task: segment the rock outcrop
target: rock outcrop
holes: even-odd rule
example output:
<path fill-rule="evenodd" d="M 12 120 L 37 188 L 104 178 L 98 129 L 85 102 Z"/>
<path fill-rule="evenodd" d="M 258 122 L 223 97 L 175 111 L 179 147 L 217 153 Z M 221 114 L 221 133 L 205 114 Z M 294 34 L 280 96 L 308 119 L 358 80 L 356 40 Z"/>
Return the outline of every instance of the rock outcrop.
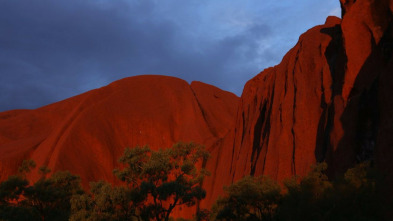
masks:
<path fill-rule="evenodd" d="M 81 176 L 85 184 L 91 181 L 103 179 L 112 182 L 116 181 L 111 171 L 117 166 L 117 160 L 123 152 L 125 147 L 132 147 L 138 145 L 149 145 L 154 149 L 169 147 L 179 141 L 200 143 L 209 147 L 226 134 L 233 125 L 238 99 L 234 94 L 223 91 L 215 87 L 199 82 L 188 83 L 177 78 L 160 76 L 137 76 L 115 82 L 105 87 L 88 92 L 75 97 L 34 110 L 19 110 L 0 113 L 0 179 L 4 180 L 9 175 L 16 173 L 18 167 L 24 159 L 33 159 L 39 166 L 44 165 L 54 170 L 68 170 Z"/>
<path fill-rule="evenodd" d="M 329 17 L 324 25 L 314 27 L 301 36 L 296 46 L 288 52 L 279 65 L 265 70 L 249 81 L 245 86 L 239 106 L 235 127 L 216 148 L 213 167 L 226 177 L 212 178 L 208 182 L 214 190 L 211 199 L 213 199 L 221 192 L 221 184 L 230 183 L 246 175 L 268 175 L 279 181 L 294 175 L 304 176 L 312 164 L 322 161 L 328 162 L 330 176 L 341 174 L 356 163 L 372 159 L 379 168 L 389 174 L 393 173 L 393 135 L 393 102 L 391 98 L 393 94 L 393 62 L 392 58 L 393 42 L 393 19 L 392 15 L 393 1 L 383 0 L 342 0 L 343 18 Z M 225 156 L 225 160 L 219 159 Z M 214 185 L 218 181 L 220 185 Z"/>
<path fill-rule="evenodd" d="M 212 185 L 215 194 L 210 197 L 213 201 L 222 191 L 222 184 L 227 185 L 246 175 L 268 175 L 277 180 L 282 180 L 296 174 L 302 175 L 308 172 L 310 165 L 315 164 L 318 156 L 322 160 L 326 151 L 318 150 L 317 146 L 321 145 L 329 138 L 320 135 L 324 133 L 325 128 L 329 127 L 327 122 L 332 114 L 328 109 L 333 100 L 334 94 L 332 68 L 332 63 L 344 59 L 339 57 L 329 59 L 330 54 L 339 54 L 342 49 L 340 45 L 341 35 L 339 18 L 329 17 L 324 25 L 313 28 L 301 36 L 297 45 L 287 53 L 279 65 L 265 70 L 252 79 L 245 85 L 237 113 L 236 126 L 222 141 L 222 147 L 219 143 L 212 157 L 219 163 L 211 167 L 217 167 L 221 174 L 226 174 L 225 177 L 216 178 L 212 176 L 207 182 L 215 183 L 220 181 L 220 185 Z"/>
<path fill-rule="evenodd" d="M 5 180 L 8 176 L 16 173 L 23 160 L 28 159 L 34 160 L 38 166 L 46 166 L 54 171 L 67 170 L 80 176 L 85 187 L 92 181 L 104 180 L 114 183 L 118 182 L 112 173 L 113 169 L 119 166 L 117 160 L 123 153 L 125 147 L 149 145 L 152 149 L 167 148 L 180 141 L 189 142 L 194 142 L 205 145 L 208 149 L 220 139 L 226 135 L 233 126 L 239 99 L 236 95 L 221 90 L 213 86 L 198 82 L 188 83 L 180 79 L 162 76 L 138 76 L 120 80 L 102 88 L 91 91 L 69 99 L 34 110 L 17 110 L 0 113 L 0 180 Z M 195 208 L 175 209 L 173 215 L 191 218 L 195 212 Z M 28 179 L 34 180 L 39 179 L 39 173 L 33 171 Z"/>

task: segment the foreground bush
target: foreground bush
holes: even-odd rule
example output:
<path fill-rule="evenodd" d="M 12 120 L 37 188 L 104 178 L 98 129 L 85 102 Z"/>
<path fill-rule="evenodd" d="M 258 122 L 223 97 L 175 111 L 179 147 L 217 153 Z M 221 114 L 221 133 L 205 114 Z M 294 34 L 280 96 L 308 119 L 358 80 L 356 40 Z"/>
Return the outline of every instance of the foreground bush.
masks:
<path fill-rule="evenodd" d="M 380 191 L 382 188 L 383 180 L 374 169 L 373 170 L 369 163 L 362 163 L 353 168 L 348 170 L 343 177 L 331 182 L 326 175 L 327 163 L 321 163 L 312 167 L 312 169 L 308 174 L 300 180 L 295 177 L 284 182 L 284 191 L 280 191 L 279 185 L 275 182 L 265 177 L 246 177 L 233 184 L 225 188 L 226 196 L 219 199 L 213 207 L 213 211 L 212 220 L 291 220 L 289 221 L 340 220 L 346 221 L 353 220 L 388 220 L 386 214 L 392 209 L 392 205 L 385 202 L 384 194 Z"/>
<path fill-rule="evenodd" d="M 49 171 L 45 168 L 40 168 L 42 176 L 38 181 L 31 185 L 26 178 L 26 173 L 35 167 L 35 163 L 31 161 L 25 161 L 19 170 L 20 174 L 9 177 L 10 178 L 0 184 L 0 220 L 57 220 L 55 221 L 69 220 L 71 208 L 70 200 L 73 195 L 75 196 L 83 193 L 80 183 L 80 178 L 68 172 L 55 172 L 50 178 L 46 178 L 46 175 Z"/>
<path fill-rule="evenodd" d="M 281 196 L 281 188 L 276 182 L 266 177 L 255 177 L 247 176 L 234 184 L 225 188 L 227 196 L 218 200 L 213 210 L 216 214 L 215 218 L 218 220 L 272 220 L 280 200 Z"/>

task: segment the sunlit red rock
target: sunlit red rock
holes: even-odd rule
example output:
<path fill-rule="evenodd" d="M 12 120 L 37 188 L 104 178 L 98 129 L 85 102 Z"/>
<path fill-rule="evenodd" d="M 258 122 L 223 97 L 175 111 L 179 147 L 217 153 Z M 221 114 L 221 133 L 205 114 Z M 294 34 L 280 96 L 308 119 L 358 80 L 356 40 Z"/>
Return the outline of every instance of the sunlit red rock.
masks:
<path fill-rule="evenodd" d="M 125 147 L 132 147 L 138 145 L 149 145 L 154 149 L 169 147 L 179 141 L 200 143 L 209 147 L 219 139 L 225 135 L 232 126 L 238 100 L 236 96 L 212 86 L 198 82 L 194 82 L 190 85 L 186 82 L 177 78 L 160 76 L 138 76 L 117 81 L 109 85 L 57 103 L 34 110 L 21 110 L 4 112 L 0 114 L 0 150 L 1 180 L 14 173 L 23 159 L 33 159 L 39 165 L 45 165 L 54 170 L 68 170 L 81 176 L 84 182 L 102 179 L 114 182 L 115 178 L 112 173 L 113 168 L 117 165 L 117 159 L 122 154 Z"/>
<path fill-rule="evenodd" d="M 341 174 L 356 163 L 372 159 L 382 171 L 392 174 L 393 170 L 393 135 L 393 108 L 392 101 L 393 91 L 392 70 L 393 32 L 392 1 L 379 1 L 367 0 L 343 1 L 343 19 L 329 17 L 324 25 L 313 28 L 301 36 L 296 46 L 288 52 L 279 65 L 265 70 L 249 81 L 245 86 L 239 106 L 235 127 L 213 151 L 214 161 L 209 164 L 217 174 L 226 174 L 210 178 L 206 184 L 213 188 L 212 200 L 221 192 L 222 183 L 227 185 L 246 175 L 267 175 L 279 181 L 294 175 L 304 176 L 312 164 L 322 161 L 328 161 L 330 176 Z"/>
<path fill-rule="evenodd" d="M 340 22 L 339 18 L 330 17 L 325 25 L 315 27 L 300 37 L 298 44 L 287 54 L 278 66 L 267 69 L 248 82 L 244 89 L 240 103 L 237 118 L 233 149 L 229 152 L 233 153 L 230 164 L 233 175 L 232 179 L 236 180 L 247 174 L 253 174 L 258 175 L 267 174 L 278 180 L 281 180 L 295 174 L 304 175 L 311 164 L 316 162 L 315 152 L 322 117 L 327 114 L 325 110 L 332 101 L 333 92 L 331 86 L 333 81 L 329 63 L 326 55 L 331 48 L 331 40 L 339 35 L 339 26 Z"/>

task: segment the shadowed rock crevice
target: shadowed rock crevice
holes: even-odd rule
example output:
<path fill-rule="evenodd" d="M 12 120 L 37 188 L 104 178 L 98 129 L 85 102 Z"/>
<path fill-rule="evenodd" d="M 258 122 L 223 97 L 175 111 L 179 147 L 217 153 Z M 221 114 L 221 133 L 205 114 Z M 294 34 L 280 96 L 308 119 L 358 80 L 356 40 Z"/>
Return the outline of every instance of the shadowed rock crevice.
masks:
<path fill-rule="evenodd" d="M 340 174 L 357 163 L 369 160 L 378 161 L 381 159 L 375 159 L 375 151 L 378 151 L 379 146 L 391 138 L 378 136 L 380 128 L 387 127 L 388 120 L 381 117 L 381 107 L 393 114 L 393 110 L 386 104 L 381 103 L 380 96 L 392 96 L 380 91 L 380 77 L 382 73 L 391 72 L 393 71 L 388 69 L 388 61 L 390 61 L 392 56 L 391 48 L 393 36 L 390 25 L 386 30 L 378 45 L 373 44 L 371 53 L 362 66 L 360 71 L 357 76 L 346 106 L 341 117 L 342 126 L 344 130 L 343 136 L 332 156 L 333 162 L 330 162 L 335 165 L 335 174 Z M 385 167 L 389 165 L 379 165 Z M 388 155 L 383 157 L 389 157 Z"/>
<path fill-rule="evenodd" d="M 321 89 L 323 93 L 321 97 L 321 103 L 320 105 L 323 110 L 321 117 L 319 121 L 316 142 L 315 153 L 316 161 L 321 162 L 325 161 L 327 156 L 327 151 L 332 152 L 332 145 L 330 141 L 331 137 L 330 136 L 333 128 L 335 115 L 335 110 L 336 110 L 334 101 L 336 96 L 341 97 L 342 89 L 343 88 L 347 59 L 343 42 L 341 26 L 337 25 L 330 28 L 325 28 L 321 29 L 321 33 L 329 35 L 332 39 L 326 49 L 324 55 L 327 62 L 329 66 L 330 73 L 332 81 L 331 90 L 331 95 L 328 101 L 326 101 L 325 96 L 326 96 L 325 91 L 323 84 L 323 80 L 321 80 Z"/>
<path fill-rule="evenodd" d="M 270 118 L 272 109 L 272 105 L 269 102 L 269 100 L 266 100 L 262 107 L 254 128 L 254 136 L 252 153 L 251 160 L 251 170 L 250 175 L 254 175 L 257 165 L 257 163 L 262 164 L 262 171 L 264 170 L 265 162 L 266 155 L 268 150 L 270 127 Z M 273 100 L 274 94 L 274 89 L 273 93 L 270 99 L 270 101 Z M 261 156 L 261 162 L 259 159 Z M 262 156 L 261 154 L 262 151 Z"/>
<path fill-rule="evenodd" d="M 292 173 L 295 177 L 296 175 L 296 136 L 294 126 L 295 128 L 296 120 L 296 101 L 297 89 L 295 83 L 294 84 L 294 97 L 292 113 L 292 117 L 293 121 L 291 130 L 292 138 Z"/>
<path fill-rule="evenodd" d="M 255 173 L 255 169 L 257 160 L 258 160 L 261 149 L 262 149 L 261 144 L 263 142 L 261 139 L 261 137 L 265 137 L 262 135 L 262 128 L 265 126 L 264 121 L 266 118 L 266 102 L 263 106 L 262 104 L 262 110 L 260 110 L 260 113 L 256 122 L 256 124 L 254 128 L 254 136 L 252 152 L 251 159 L 251 170 L 250 175 L 254 175 Z"/>
<path fill-rule="evenodd" d="M 328 144 L 327 157 L 324 157 L 330 165 L 329 170 L 330 175 L 337 175 L 342 173 L 357 163 L 369 160 L 382 163 L 383 159 L 376 157 L 376 153 L 390 138 L 385 135 L 381 137 L 380 129 L 389 127 L 386 113 L 393 114 L 391 105 L 388 102 L 381 100 L 381 97 L 391 97 L 391 90 L 381 90 L 381 74 L 392 72 L 389 68 L 389 61 L 391 61 L 393 44 L 392 21 L 393 16 L 388 7 L 389 1 L 384 0 L 371 2 L 365 1 L 353 1 L 351 7 L 351 11 L 345 15 L 342 26 L 343 32 L 343 48 L 347 57 L 348 65 L 339 68 L 333 63 L 334 70 L 341 69 L 344 73 L 347 86 L 350 90 L 347 97 L 341 96 L 341 99 L 335 100 L 332 105 L 335 111 L 333 118 L 338 118 L 333 124 L 333 130 L 330 134 L 330 140 L 334 140 L 337 142 Z M 339 87 L 335 87 L 334 93 L 339 97 Z M 388 164 L 380 163 L 380 168 L 388 167 Z M 337 76 L 332 69 L 332 77 Z M 359 18 L 358 13 L 364 13 Z M 330 55 L 326 54 L 328 61 Z M 356 67 L 360 67 L 358 73 Z M 337 78 L 333 78 L 336 83 Z M 322 148 L 327 147 L 324 144 Z M 384 117 L 381 113 L 385 113 Z"/>

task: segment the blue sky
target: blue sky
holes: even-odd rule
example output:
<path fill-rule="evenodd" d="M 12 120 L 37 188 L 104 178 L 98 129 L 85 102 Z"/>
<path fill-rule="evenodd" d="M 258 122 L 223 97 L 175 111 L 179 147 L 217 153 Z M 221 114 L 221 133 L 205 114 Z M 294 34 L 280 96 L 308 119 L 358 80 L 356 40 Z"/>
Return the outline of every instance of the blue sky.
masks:
<path fill-rule="evenodd" d="M 311 27 L 323 23 L 328 15 L 340 15 L 339 0 L 304 0 L 300 1 L 286 0 L 118 0 L 64 0 L 60 1 L 46 0 L 0 0 L 0 110 L 35 108 L 79 94 L 95 88 L 101 87 L 121 78 L 144 74 L 155 74 L 179 77 L 189 82 L 196 80 L 211 84 L 240 96 L 246 82 L 265 68 L 278 64 L 287 51 L 295 45 L 300 35 Z"/>

